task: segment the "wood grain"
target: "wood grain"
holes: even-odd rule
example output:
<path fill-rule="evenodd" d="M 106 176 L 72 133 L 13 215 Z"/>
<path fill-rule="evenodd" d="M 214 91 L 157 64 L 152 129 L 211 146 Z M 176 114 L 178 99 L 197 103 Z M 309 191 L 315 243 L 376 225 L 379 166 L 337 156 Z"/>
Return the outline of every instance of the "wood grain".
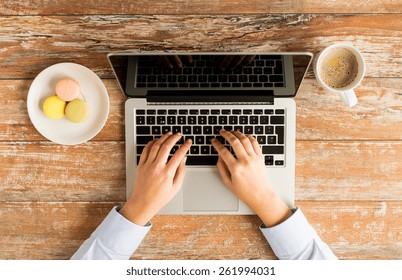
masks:
<path fill-rule="evenodd" d="M 254 216 L 211 215 L 191 216 L 167 215 L 169 216 L 156 216 L 153 220 L 153 227 L 133 256 L 134 259 L 270 259 L 275 258 L 269 246 L 259 230 L 260 220 Z M 0 207 L 0 237 L 0 259 L 68 259 L 104 218 L 113 206 L 120 203 L 19 203 L 1 202 Z M 400 221 L 402 217 L 402 206 L 400 202 L 316 202 L 306 201 L 297 203 L 318 233 L 340 259 L 402 259 L 401 239 L 402 227 Z"/>
<path fill-rule="evenodd" d="M 366 78 L 356 91 L 359 101 L 358 105 L 351 109 L 343 105 L 338 96 L 324 91 L 318 84 L 315 79 L 309 78 L 304 81 L 299 93 L 295 99 L 297 106 L 297 140 L 402 140 L 402 129 L 395 129 L 402 126 L 402 91 L 400 87 L 402 78 Z M 39 141 L 47 140 L 37 132 L 30 121 L 27 112 L 26 105 L 27 93 L 33 80 L 0 80 L 0 133 L 0 141 Z M 115 80 L 103 80 L 108 91 L 110 99 L 110 112 L 104 129 L 93 139 L 97 141 L 124 141 L 124 106 L 125 98 L 121 92 Z"/>
<path fill-rule="evenodd" d="M 96 142 L 92 141 L 82 145 L 74 146 L 62 146 L 44 142 L 0 142 L 0 163 L 1 167 L 0 201 L 25 202 L 33 201 L 52 202 L 61 202 L 65 201 L 78 202 L 94 202 L 121 201 L 125 200 L 125 163 L 124 142 Z M 342 142 L 334 141 L 298 141 L 296 148 L 296 196 L 298 200 L 316 200 L 320 201 L 333 200 L 402 201 L 402 141 L 379 142 L 349 141 Z"/>
<path fill-rule="evenodd" d="M 273 0 L 269 1 L 261 0 L 242 0 L 238 1 L 224 0 L 215 1 L 201 0 L 196 1 L 182 0 L 155 0 L 151 3 L 146 0 L 129 1 L 125 0 L 102 1 L 90 0 L 76 2 L 72 6 L 70 1 L 64 0 L 51 1 L 25 0 L 2 0 L 0 3 L 0 14 L 7 15 L 68 14 L 139 14 L 143 15 L 166 14 L 243 14 L 270 13 L 351 13 L 368 13 L 372 12 L 381 13 L 398 13 L 402 11 L 401 5 L 398 0 L 368 0 L 362 5 L 361 1 L 344 1 L 346 0 L 336 1 L 304 0 L 305 1 L 289 0 Z"/>
<path fill-rule="evenodd" d="M 367 77 L 399 77 L 402 72 L 402 57 L 400 49 L 402 42 L 402 17 L 397 14 L 281 14 L 277 15 L 200 16 L 179 15 L 175 16 L 163 15 L 141 16 L 101 15 L 77 16 L 9 16 L 0 18 L 0 36 L 1 40 L 0 51 L 0 78 L 6 79 L 33 78 L 43 69 L 55 63 L 68 61 L 82 64 L 93 70 L 103 78 L 111 78 L 112 76 L 106 57 L 107 52 L 128 50 L 135 51 L 188 51 L 192 52 L 211 51 L 244 51 L 255 52 L 290 51 L 310 51 L 316 54 L 326 46 L 339 41 L 351 41 L 362 52 L 367 64 Z"/>

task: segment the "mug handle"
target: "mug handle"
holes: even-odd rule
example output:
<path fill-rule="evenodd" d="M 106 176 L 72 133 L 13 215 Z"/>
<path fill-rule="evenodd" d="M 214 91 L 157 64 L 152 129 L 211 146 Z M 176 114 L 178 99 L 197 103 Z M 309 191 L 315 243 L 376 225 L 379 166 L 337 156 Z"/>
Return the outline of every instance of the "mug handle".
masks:
<path fill-rule="evenodd" d="M 338 92 L 338 93 L 340 97 L 344 103 L 346 105 L 350 107 L 351 107 L 357 104 L 358 103 L 357 98 L 355 94 L 354 90 L 347 90 L 349 91 Z"/>

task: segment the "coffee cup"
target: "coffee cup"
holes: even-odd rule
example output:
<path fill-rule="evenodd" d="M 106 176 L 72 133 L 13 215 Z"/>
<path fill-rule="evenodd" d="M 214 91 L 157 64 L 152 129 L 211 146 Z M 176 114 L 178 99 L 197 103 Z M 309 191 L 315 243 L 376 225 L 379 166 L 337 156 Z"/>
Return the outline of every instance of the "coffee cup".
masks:
<path fill-rule="evenodd" d="M 314 73 L 316 78 L 323 88 L 330 92 L 338 94 L 345 105 L 351 107 L 357 104 L 357 99 L 354 90 L 361 82 L 365 74 L 365 65 L 363 57 L 359 50 L 357 49 L 349 43 L 337 43 L 327 47 L 318 54 L 314 61 Z"/>

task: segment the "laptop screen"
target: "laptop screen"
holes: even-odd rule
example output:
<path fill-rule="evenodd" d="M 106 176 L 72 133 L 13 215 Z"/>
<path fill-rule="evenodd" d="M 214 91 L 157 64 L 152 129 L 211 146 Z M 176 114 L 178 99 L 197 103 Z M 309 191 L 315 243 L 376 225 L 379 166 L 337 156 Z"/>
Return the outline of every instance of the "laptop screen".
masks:
<path fill-rule="evenodd" d="M 249 54 L 151 54 L 147 53 L 141 54 L 120 54 L 116 53 L 107 56 L 121 88 L 125 95 L 130 98 L 141 97 L 148 97 L 152 95 L 162 96 L 183 95 L 199 96 L 200 101 L 205 96 L 222 96 L 242 100 L 248 96 L 255 96 L 261 101 L 269 97 L 291 97 L 295 96 L 311 62 L 312 58 L 312 53 L 287 53 Z"/>

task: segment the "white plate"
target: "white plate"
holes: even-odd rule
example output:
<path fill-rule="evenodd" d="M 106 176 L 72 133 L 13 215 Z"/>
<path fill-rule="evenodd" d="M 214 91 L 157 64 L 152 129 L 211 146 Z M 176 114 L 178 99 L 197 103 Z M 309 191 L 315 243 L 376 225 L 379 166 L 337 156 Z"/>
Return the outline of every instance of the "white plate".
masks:
<path fill-rule="evenodd" d="M 81 65 L 73 63 L 60 63 L 51 66 L 39 73 L 32 83 L 29 90 L 27 100 L 27 105 L 28 113 L 32 123 L 39 133 L 48 139 L 58 144 L 71 145 L 80 144 L 89 140 L 99 133 L 106 121 L 109 113 L 109 99 L 107 90 L 100 78 L 93 72 L 89 69 Z M 70 121 L 65 117 L 58 120 L 53 120 L 46 117 L 42 109 L 44 101 L 49 96 L 55 95 L 55 86 L 57 81 L 65 77 L 69 77 L 75 79 L 80 86 L 81 94 L 88 105 L 89 109 L 88 119 L 81 123 L 74 123 Z"/>

